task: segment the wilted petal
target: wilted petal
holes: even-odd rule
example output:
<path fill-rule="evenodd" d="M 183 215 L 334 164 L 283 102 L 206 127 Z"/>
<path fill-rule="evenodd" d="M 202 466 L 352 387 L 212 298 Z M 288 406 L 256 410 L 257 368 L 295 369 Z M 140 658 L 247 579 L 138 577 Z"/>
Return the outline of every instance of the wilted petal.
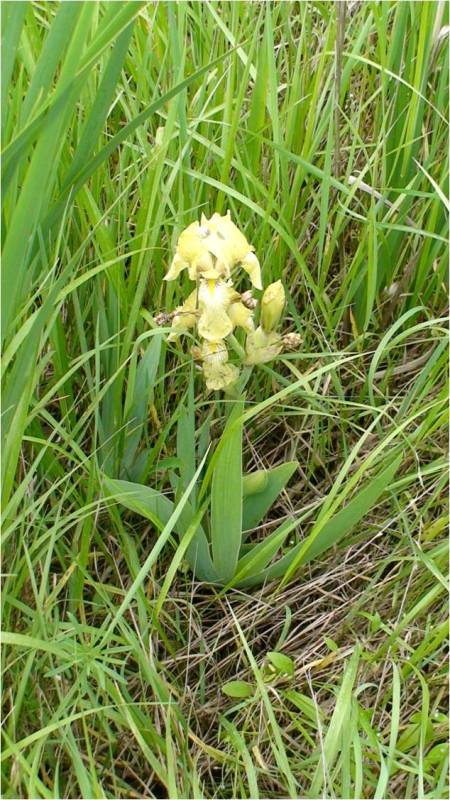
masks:
<path fill-rule="evenodd" d="M 293 351 L 299 348 L 303 341 L 303 337 L 299 334 L 295 332 L 284 334 L 282 341 L 283 341 L 283 349 Z"/>

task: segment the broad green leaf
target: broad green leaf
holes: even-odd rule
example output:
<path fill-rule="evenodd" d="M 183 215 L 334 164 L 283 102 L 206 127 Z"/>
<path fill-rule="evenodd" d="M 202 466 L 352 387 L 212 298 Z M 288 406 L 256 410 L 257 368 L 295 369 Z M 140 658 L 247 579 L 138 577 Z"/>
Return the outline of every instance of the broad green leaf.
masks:
<path fill-rule="evenodd" d="M 253 696 L 255 692 L 255 687 L 249 683 L 245 681 L 239 680 L 230 681 L 222 686 L 222 692 L 228 696 L 232 698 L 247 698 Z"/>
<path fill-rule="evenodd" d="M 243 427 L 240 419 L 243 409 L 243 400 L 236 402 L 224 431 L 222 440 L 219 444 L 220 449 L 213 473 L 211 493 L 211 534 L 213 563 L 220 580 L 226 583 L 232 579 L 235 571 L 241 545 L 242 523 L 242 431 Z"/>
<path fill-rule="evenodd" d="M 288 656 L 284 654 L 280 653 L 276 651 L 269 651 L 267 654 L 267 658 L 270 663 L 278 673 L 287 675 L 291 678 L 294 674 L 294 663 L 292 659 Z"/>
<path fill-rule="evenodd" d="M 195 481 L 204 464 L 206 457 L 199 465 L 197 472 L 178 503 L 174 506 L 171 514 L 161 533 L 138 572 L 130 587 L 127 591 L 119 607 L 115 612 L 102 638 L 102 646 L 109 640 L 114 630 L 126 612 L 134 598 L 141 588 L 152 567 L 156 562 L 172 533 L 176 528 L 179 520 L 184 511 Z M 183 534 L 188 531 L 184 527 Z"/>
<path fill-rule="evenodd" d="M 278 466 L 272 469 L 266 471 L 267 477 L 267 481 L 266 486 L 263 491 L 245 496 L 243 506 L 243 531 L 249 531 L 256 527 L 264 517 L 272 505 L 295 471 L 298 465 L 297 461 L 292 461 Z"/>
<path fill-rule="evenodd" d="M 103 481 L 109 492 L 112 495 L 124 506 L 130 510 L 150 520 L 159 528 L 163 527 L 167 522 L 174 510 L 174 503 L 161 493 L 149 487 L 123 480 L 112 479 L 103 474 Z M 184 532 L 183 527 L 188 527 L 183 525 L 183 520 L 187 513 L 189 517 L 189 510 L 185 514 L 181 514 L 179 522 L 175 529 Z"/>
<path fill-rule="evenodd" d="M 161 493 L 149 487 L 127 481 L 112 479 L 103 474 L 103 481 L 109 492 L 124 506 L 130 510 L 150 520 L 161 531 L 168 523 L 176 508 L 175 504 Z M 186 558 L 198 578 L 202 580 L 217 581 L 217 575 L 212 564 L 207 540 L 203 529 L 200 524 L 196 533 L 186 552 Z M 191 505 L 186 501 L 182 510 L 173 528 L 181 538 L 185 535 L 192 521 L 194 513 Z"/>
<path fill-rule="evenodd" d="M 389 485 L 400 465 L 402 458 L 401 456 L 380 473 L 339 512 L 326 523 L 316 536 L 313 531 L 303 544 L 305 548 L 304 554 L 300 563 L 307 563 L 338 542 L 355 527 L 358 522 L 363 518 Z"/>
<path fill-rule="evenodd" d="M 172 583 L 184 557 L 188 558 L 188 552 L 199 529 L 202 517 L 204 516 L 206 509 L 206 503 L 205 506 L 199 508 L 193 516 L 193 518 L 173 557 L 171 564 L 166 572 L 163 584 L 159 593 L 158 599 L 154 611 L 153 620 L 156 620 L 162 608 Z M 198 570 L 194 561 L 194 570 L 198 575 Z"/>

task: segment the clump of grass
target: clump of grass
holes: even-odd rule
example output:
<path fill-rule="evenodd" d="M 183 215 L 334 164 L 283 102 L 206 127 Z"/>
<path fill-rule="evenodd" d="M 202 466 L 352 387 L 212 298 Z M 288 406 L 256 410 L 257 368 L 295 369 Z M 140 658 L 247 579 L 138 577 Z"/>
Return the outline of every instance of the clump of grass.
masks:
<path fill-rule="evenodd" d="M 444 797 L 448 789 L 445 577 L 447 418 L 447 188 L 448 8 L 443 2 L 358 4 L 289 3 L 135 3 L 6 3 L 2 5 L 3 246 L 2 283 L 3 389 L 3 716 L 2 789 L 4 797 Z M 378 503 L 337 549 L 270 584 L 220 595 L 179 568 L 161 604 L 164 581 L 177 556 L 178 542 L 168 536 L 132 595 L 129 590 L 158 541 L 154 525 L 104 499 L 99 471 L 115 474 L 124 459 L 137 482 L 170 494 L 170 475 L 181 468 L 176 455 L 176 414 L 186 398 L 192 362 L 181 360 L 153 321 L 157 311 L 178 306 L 188 287 L 163 287 L 163 279 L 179 233 L 194 217 L 230 210 L 260 255 L 264 285 L 282 279 L 287 292 L 287 328 L 303 337 L 301 349 L 255 371 L 247 387 L 248 406 L 259 410 L 244 426 L 244 467 L 249 471 L 298 460 L 298 471 L 254 536 L 264 538 L 281 518 L 302 512 L 289 546 L 305 541 L 319 515 L 352 501 L 362 463 L 387 465 L 398 447 L 403 465 Z M 194 383 L 197 457 L 220 441 L 227 405 L 204 397 Z M 237 680 L 246 687 L 237 698 L 222 690 Z"/>

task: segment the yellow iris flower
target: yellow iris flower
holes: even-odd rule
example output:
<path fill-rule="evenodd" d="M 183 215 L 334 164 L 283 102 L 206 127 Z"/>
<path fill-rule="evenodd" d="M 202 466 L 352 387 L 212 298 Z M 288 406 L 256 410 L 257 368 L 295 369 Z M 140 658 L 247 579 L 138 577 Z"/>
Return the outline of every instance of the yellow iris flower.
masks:
<path fill-rule="evenodd" d="M 231 333 L 235 327 L 242 327 L 248 332 L 254 329 L 251 311 L 244 306 L 240 300 L 240 295 L 226 281 L 201 280 L 198 288 L 191 293 L 183 305 L 176 309 L 172 323 L 172 331 L 169 337 L 170 342 L 176 339 L 178 335 L 186 332 L 195 327 L 196 322 L 199 335 L 204 339 L 213 342 L 222 340 Z"/>
<path fill-rule="evenodd" d="M 248 291 L 241 295 L 232 287 L 232 271 L 239 265 L 247 272 L 254 287 L 262 289 L 260 266 L 252 247 L 233 222 L 229 212 L 223 216 L 215 212 L 209 220 L 203 214 L 201 220 L 191 224 L 180 234 L 172 263 L 165 277 L 167 281 L 175 280 L 184 269 L 188 269 L 189 277 L 198 284 L 183 304 L 176 309 L 173 315 L 169 341 L 195 328 L 201 340 L 201 347 L 195 349 L 202 364 L 202 370 L 208 389 L 229 391 L 239 378 L 239 368 L 229 362 L 226 340 L 237 326 L 246 331 L 245 364 L 252 365 L 265 363 L 277 357 L 283 350 L 286 341 L 276 330 L 285 306 L 285 293 L 281 281 L 274 282 L 265 290 L 261 302 L 260 326 L 255 330 L 253 315 L 256 302 Z"/>
<path fill-rule="evenodd" d="M 262 288 L 259 262 L 253 251 L 254 249 L 232 221 L 229 211 L 224 217 L 215 212 L 209 220 L 203 214 L 200 223 L 197 221 L 188 226 L 180 235 L 177 243 L 175 256 L 165 277 L 166 281 L 175 280 L 184 269 L 188 269 L 189 276 L 192 281 L 201 278 L 208 280 L 218 280 L 224 278 L 230 278 L 232 271 L 239 263 L 248 274 L 253 285 L 258 289 Z"/>

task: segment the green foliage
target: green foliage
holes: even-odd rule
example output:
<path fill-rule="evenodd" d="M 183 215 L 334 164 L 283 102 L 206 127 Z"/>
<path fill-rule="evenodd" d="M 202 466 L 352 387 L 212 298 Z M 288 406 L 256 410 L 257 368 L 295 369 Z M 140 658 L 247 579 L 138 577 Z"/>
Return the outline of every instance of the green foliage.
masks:
<path fill-rule="evenodd" d="M 448 238 L 448 6 L 442 2 L 125 3 L 51 2 L 2 2 L 2 538 L 2 686 L 3 692 L 2 797 L 342 797 L 441 798 L 448 795 L 447 614 Z M 287 293 L 285 328 L 304 337 L 301 348 L 244 376 L 247 406 L 232 435 L 227 402 L 202 392 L 189 349 L 169 344 L 154 319 L 158 311 L 175 309 L 192 284 L 163 287 L 162 280 L 179 233 L 196 217 L 229 210 L 261 257 L 264 286 L 281 278 Z M 242 425 L 241 463 L 242 509 L 241 543 L 232 583 L 221 586 L 211 544 L 211 495 L 216 465 Z M 268 653 L 282 654 L 293 662 L 294 677 L 271 669 Z M 251 685 L 252 695 L 231 699 L 221 689 L 236 680 Z M 127 487 L 106 498 L 106 485 L 121 480 Z"/>
<path fill-rule="evenodd" d="M 287 463 L 271 469 L 242 475 L 243 399 L 233 406 L 215 453 L 211 459 L 212 471 L 209 515 L 197 529 L 187 551 L 187 559 L 191 568 L 200 580 L 213 581 L 226 586 L 250 586 L 291 573 L 296 567 L 313 559 L 343 539 L 368 512 L 377 501 L 391 482 L 401 463 L 400 456 L 383 470 L 340 511 L 320 527 L 316 525 L 305 541 L 285 549 L 282 557 L 270 566 L 271 561 L 281 549 L 288 535 L 298 527 L 298 521 L 294 518 L 287 520 L 272 533 L 253 545 L 245 545 L 246 536 L 262 521 L 298 466 L 297 462 Z M 104 476 L 105 487 L 116 500 L 131 510 L 148 518 L 161 530 L 176 510 L 176 505 L 166 497 L 152 488 Z M 175 527 L 181 539 L 185 536 L 199 509 L 192 503 L 185 502 Z M 179 462 L 183 464 L 189 415 L 187 408 L 183 405 L 180 410 L 177 437 Z M 206 496 L 210 476 L 207 472 L 198 497 Z M 178 484 L 186 473 L 184 464 L 181 476 L 173 480 Z"/>
<path fill-rule="evenodd" d="M 254 687 L 247 682 L 243 681 L 230 681 L 222 686 L 222 692 L 229 697 L 238 699 L 243 698 L 251 697 L 254 693 Z"/>

